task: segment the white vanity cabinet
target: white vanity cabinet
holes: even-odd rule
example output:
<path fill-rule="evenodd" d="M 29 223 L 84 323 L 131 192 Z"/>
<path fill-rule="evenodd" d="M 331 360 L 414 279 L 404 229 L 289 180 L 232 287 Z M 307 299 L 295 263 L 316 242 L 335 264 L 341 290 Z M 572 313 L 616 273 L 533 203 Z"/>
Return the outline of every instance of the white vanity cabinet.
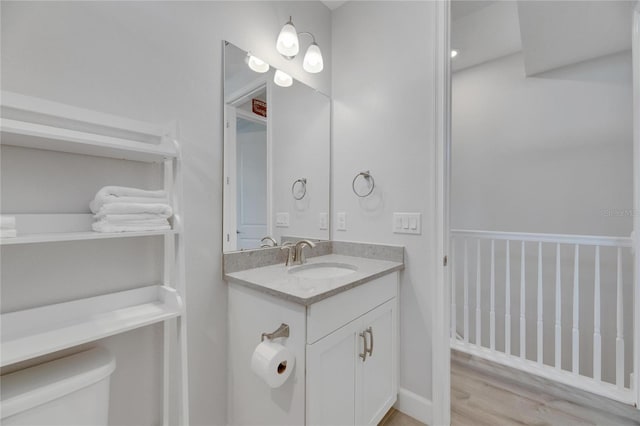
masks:
<path fill-rule="evenodd" d="M 351 280 L 319 279 L 306 280 L 291 277 L 287 269 L 280 264 L 226 274 L 229 284 L 229 425 L 325 425 L 329 426 L 376 425 L 397 400 L 398 384 L 398 275 L 403 263 L 331 254 L 312 259 L 310 263 L 348 263 L 359 267 Z M 274 332 L 283 322 L 289 326 L 290 336 L 276 338 L 275 342 L 286 346 L 295 356 L 295 369 L 281 387 L 271 388 L 251 370 L 250 361 L 262 333 Z M 309 295 L 305 299 L 298 294 Z"/>
<path fill-rule="evenodd" d="M 392 299 L 313 344 L 307 346 L 307 374 L 306 381 L 307 403 L 307 425 L 376 425 L 395 402 L 397 394 L 396 379 L 396 360 L 395 345 L 398 337 L 395 331 L 396 299 Z"/>
<path fill-rule="evenodd" d="M 351 313 L 351 321 L 329 334 L 306 346 L 307 371 L 306 376 L 306 425 L 377 425 L 397 399 L 397 351 L 398 343 L 397 320 L 397 273 L 392 273 L 338 296 L 351 299 L 351 306 L 347 303 L 336 315 L 340 316 Z M 313 325 L 314 305 L 310 305 L 308 325 Z M 342 305 L 339 300 L 326 299 L 326 303 L 336 306 Z M 380 298 L 393 296 L 380 304 Z M 363 314 L 363 308 L 372 308 Z"/>

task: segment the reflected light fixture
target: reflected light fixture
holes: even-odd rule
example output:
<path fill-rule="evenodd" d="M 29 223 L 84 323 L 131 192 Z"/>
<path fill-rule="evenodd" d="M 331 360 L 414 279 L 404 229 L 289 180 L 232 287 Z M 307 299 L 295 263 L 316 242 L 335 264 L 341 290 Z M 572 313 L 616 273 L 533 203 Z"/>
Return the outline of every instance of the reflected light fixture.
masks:
<path fill-rule="evenodd" d="M 284 25 L 279 34 L 276 43 L 276 49 L 282 56 L 289 60 L 293 59 L 299 52 L 300 48 L 298 36 L 307 35 L 312 38 L 312 42 L 307 49 L 303 61 L 303 69 L 310 73 L 320 73 L 323 69 L 323 60 L 321 52 L 313 34 L 309 32 L 297 32 L 293 24 L 291 15 L 288 22 Z"/>
<path fill-rule="evenodd" d="M 292 85 L 293 81 L 292 77 L 288 74 L 280 70 L 276 70 L 275 74 L 274 75 L 274 83 L 282 87 L 288 87 Z"/>
<path fill-rule="evenodd" d="M 270 69 L 269 64 L 258 58 L 249 53 L 247 55 L 246 61 L 250 69 L 258 73 L 265 73 Z"/>
<path fill-rule="evenodd" d="M 458 56 L 459 52 L 458 50 L 454 49 L 452 49 L 451 52 L 451 59 L 452 59 Z"/>
<path fill-rule="evenodd" d="M 279 34 L 277 39 L 276 46 L 277 51 L 282 55 L 288 59 L 293 59 L 299 52 L 299 44 L 298 35 L 290 17 L 288 22 L 284 25 Z"/>

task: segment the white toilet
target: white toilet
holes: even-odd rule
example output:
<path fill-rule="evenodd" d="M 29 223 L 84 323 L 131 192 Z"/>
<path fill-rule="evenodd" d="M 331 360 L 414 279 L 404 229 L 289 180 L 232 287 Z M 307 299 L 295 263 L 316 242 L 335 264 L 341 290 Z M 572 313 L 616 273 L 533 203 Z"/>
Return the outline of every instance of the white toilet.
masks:
<path fill-rule="evenodd" d="M 4 426 L 15 425 L 31 426 L 42 425 L 52 426 L 57 425 L 72 425 L 95 426 L 108 424 L 109 393 L 110 374 L 115 370 L 115 360 L 105 348 L 96 348 L 87 351 L 5 375 L 0 378 L 0 413 L 1 419 L 0 423 Z"/>

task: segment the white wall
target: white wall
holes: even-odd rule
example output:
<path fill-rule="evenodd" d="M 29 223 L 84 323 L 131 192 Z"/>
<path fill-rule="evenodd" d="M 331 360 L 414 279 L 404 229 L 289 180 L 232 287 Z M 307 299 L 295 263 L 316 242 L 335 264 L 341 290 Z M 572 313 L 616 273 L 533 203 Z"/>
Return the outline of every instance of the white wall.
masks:
<path fill-rule="evenodd" d="M 435 220 L 432 172 L 427 165 L 433 161 L 433 101 L 434 91 L 433 70 L 434 44 L 433 29 L 435 5 L 431 2 L 372 1 L 349 2 L 333 11 L 333 74 L 332 209 L 333 239 L 405 245 L 406 270 L 401 274 L 400 293 L 400 387 L 420 397 L 415 400 L 424 414 L 418 416 L 426 419 L 428 402 L 431 398 L 431 284 L 427 279 L 431 269 L 431 225 Z M 393 212 L 422 212 L 423 235 L 400 235 L 391 233 Z M 358 172 L 369 169 L 375 179 L 376 189 L 369 198 L 359 199 L 352 191 L 352 179 Z M 347 212 L 347 231 L 335 231 L 336 212 Z"/>
<path fill-rule="evenodd" d="M 2 2 L 2 89 L 147 121 L 162 122 L 174 119 L 179 121 L 184 158 L 186 267 L 189 332 L 191 424 L 224 424 L 226 420 L 226 364 L 227 290 L 221 272 L 222 188 L 222 40 L 227 39 L 243 49 L 251 51 L 315 88 L 327 93 L 331 91 L 331 39 L 329 10 L 319 2 L 40 2 Z M 118 356 L 119 366 L 113 381 L 111 414 L 114 424 L 157 424 L 160 415 L 157 377 L 158 359 L 147 361 L 162 337 L 151 329 L 116 337 L 110 344 Z M 301 67 L 302 55 L 291 63 L 282 59 L 273 47 L 278 31 L 290 14 L 300 30 L 313 32 L 324 53 L 325 71 L 318 75 L 306 74 Z M 91 268 L 81 268 L 75 277 L 78 292 L 65 293 L 70 299 L 87 291 L 81 284 L 90 285 L 94 277 Z M 86 189 L 103 182 L 90 174 L 85 174 Z M 49 291 L 66 282 L 62 276 L 49 281 Z M 81 210 L 79 195 L 74 197 L 70 213 Z M 30 282 L 24 282 L 19 298 L 31 291 Z M 99 242 L 90 249 L 100 250 L 111 243 Z M 55 172 L 52 177 L 64 181 L 66 175 Z M 150 268 L 136 267 L 147 272 L 155 264 L 152 258 Z M 16 262 L 25 261 L 25 256 L 16 255 Z M 145 279 L 134 276 L 132 282 Z M 105 291 L 95 286 L 93 292 Z M 109 249 L 116 254 L 121 248 Z"/>
<path fill-rule="evenodd" d="M 632 97 L 630 52 L 625 52 L 525 79 L 522 54 L 515 54 L 453 74 L 452 90 L 452 227 L 458 228 L 513 231 L 628 236 L 632 229 L 632 217 L 613 217 L 602 213 L 607 209 L 632 209 Z"/>

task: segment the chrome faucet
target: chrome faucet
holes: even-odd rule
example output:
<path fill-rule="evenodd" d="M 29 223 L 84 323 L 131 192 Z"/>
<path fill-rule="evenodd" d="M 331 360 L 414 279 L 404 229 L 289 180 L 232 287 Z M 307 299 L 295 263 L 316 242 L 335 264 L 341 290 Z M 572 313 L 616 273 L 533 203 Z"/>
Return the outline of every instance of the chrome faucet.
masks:
<path fill-rule="evenodd" d="M 266 236 L 261 239 L 261 248 L 276 247 L 278 246 L 277 242 L 270 236 Z M 267 242 L 265 241 L 270 241 L 272 244 L 265 243 Z"/>
<path fill-rule="evenodd" d="M 281 247 L 281 250 L 287 250 L 287 257 L 285 262 L 285 266 L 288 266 L 293 265 L 295 252 L 294 251 L 294 244 L 288 241 L 284 241 Z"/>
<path fill-rule="evenodd" d="M 309 240 L 300 240 L 294 245 L 295 251 L 294 249 L 293 265 L 300 265 L 305 263 L 306 261 L 303 249 L 306 247 L 314 248 L 316 244 Z"/>

